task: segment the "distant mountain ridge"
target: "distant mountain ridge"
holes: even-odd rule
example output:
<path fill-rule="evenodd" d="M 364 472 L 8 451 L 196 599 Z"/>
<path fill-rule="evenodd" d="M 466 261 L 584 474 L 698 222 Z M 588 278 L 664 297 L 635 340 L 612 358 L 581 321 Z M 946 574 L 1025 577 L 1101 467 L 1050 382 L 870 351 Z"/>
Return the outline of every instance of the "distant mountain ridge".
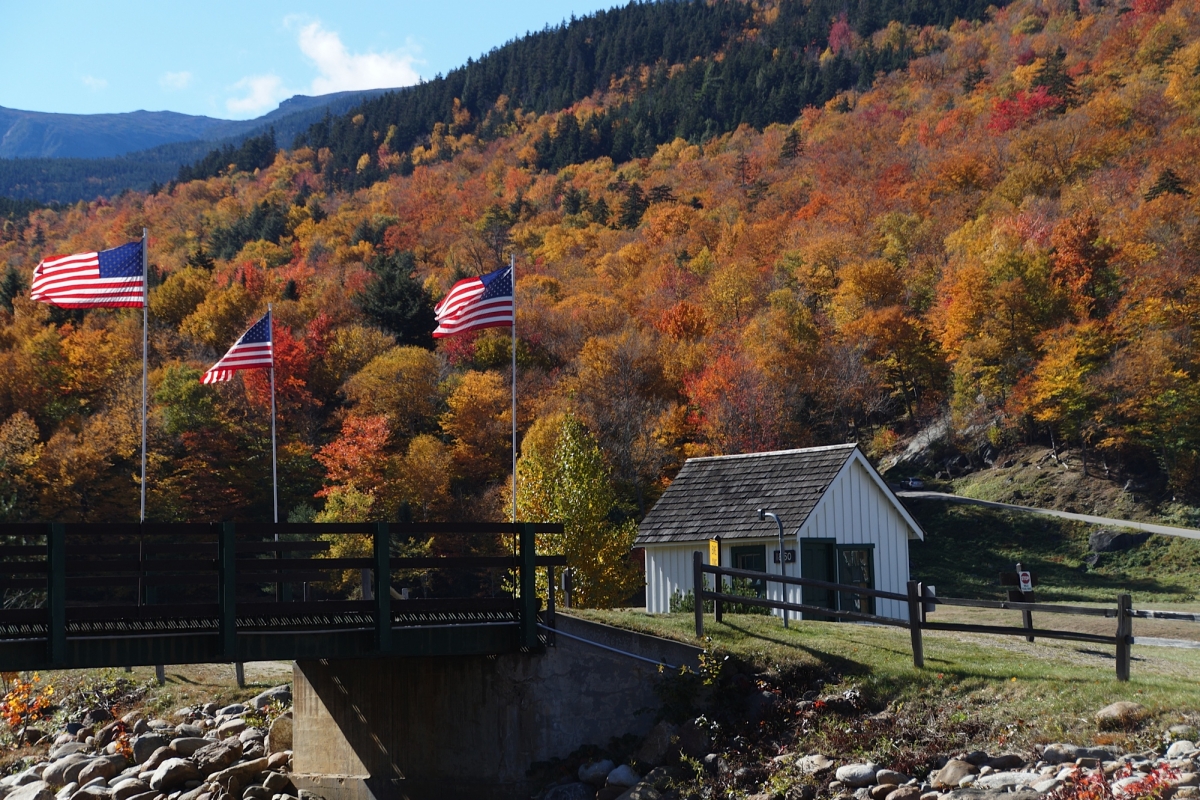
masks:
<path fill-rule="evenodd" d="M 251 120 L 230 120 L 165 111 L 144 111 L 103 114 L 68 114 L 27 111 L 0 107 L 0 158 L 15 159 L 62 158 L 109 158 L 179 142 L 204 141 L 213 142 L 253 134 L 274 124 L 279 134 L 289 139 L 328 112 L 338 114 L 363 101 L 377 96 L 389 90 L 345 91 L 321 96 L 297 95 L 284 101 L 270 113 Z"/>

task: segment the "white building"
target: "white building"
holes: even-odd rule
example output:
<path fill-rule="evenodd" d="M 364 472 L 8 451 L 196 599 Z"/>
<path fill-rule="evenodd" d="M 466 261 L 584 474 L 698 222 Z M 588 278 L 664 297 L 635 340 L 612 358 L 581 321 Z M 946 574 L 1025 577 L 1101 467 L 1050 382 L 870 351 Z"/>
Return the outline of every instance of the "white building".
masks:
<path fill-rule="evenodd" d="M 693 589 L 693 552 L 702 551 L 704 563 L 709 563 L 710 540 L 719 539 L 720 565 L 779 574 L 778 528 L 772 519 L 759 520 L 759 508 L 776 513 L 784 525 L 785 550 L 795 550 L 797 562 L 786 564 L 786 574 L 904 594 L 909 575 L 909 540 L 924 540 L 924 532 L 854 443 L 843 445 L 729 456 L 690 459 L 641 524 L 635 545 L 645 547 L 648 613 L 668 613 L 673 595 L 684 596 Z M 867 612 L 907 620 L 905 603 L 809 587 L 789 587 L 789 601 L 824 607 Z M 768 584 L 766 595 L 781 600 L 780 584 Z"/>

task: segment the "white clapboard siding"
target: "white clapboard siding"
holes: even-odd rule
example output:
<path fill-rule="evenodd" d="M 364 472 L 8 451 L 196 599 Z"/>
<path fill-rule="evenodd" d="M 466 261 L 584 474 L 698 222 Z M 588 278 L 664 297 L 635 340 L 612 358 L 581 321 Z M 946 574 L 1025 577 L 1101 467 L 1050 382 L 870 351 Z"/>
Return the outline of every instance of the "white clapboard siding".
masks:
<path fill-rule="evenodd" d="M 871 544 L 876 589 L 904 595 L 909 577 L 909 538 L 920 538 L 921 532 L 903 516 L 895 498 L 883 485 L 861 453 L 855 451 L 831 482 L 798 532 L 800 538 L 834 539 L 839 544 Z M 707 539 L 689 542 L 651 543 L 646 544 L 647 611 L 651 613 L 669 612 L 671 595 L 691 592 L 693 581 L 692 552 L 701 551 L 705 564 L 709 561 Z M 773 522 L 763 522 L 766 535 L 761 538 L 722 539 L 722 564 L 731 564 L 731 547 L 749 545 L 764 545 L 766 552 L 768 573 L 779 574 L 781 565 L 774 563 L 773 552 L 779 548 Z M 907 605 L 899 601 L 875 599 L 875 612 L 881 616 L 907 620 Z M 786 548 L 799 550 L 795 522 L 784 519 Z M 768 583 L 768 597 L 780 600 L 782 586 Z M 800 603 L 801 587 L 788 587 L 788 600 Z M 788 576 L 800 575 L 800 565 L 792 564 L 786 566 Z M 712 529 L 720 529 L 719 521 L 713 521 Z"/>

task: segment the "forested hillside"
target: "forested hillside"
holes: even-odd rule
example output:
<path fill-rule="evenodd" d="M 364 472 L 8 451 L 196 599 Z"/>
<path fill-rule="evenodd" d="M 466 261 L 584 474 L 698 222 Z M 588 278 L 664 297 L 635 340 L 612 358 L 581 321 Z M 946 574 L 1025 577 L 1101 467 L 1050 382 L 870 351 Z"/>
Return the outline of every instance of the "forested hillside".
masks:
<path fill-rule="evenodd" d="M 276 309 L 282 506 L 295 520 L 505 518 L 510 464 L 507 330 L 433 342 L 430 305 L 458 279 L 517 258 L 521 516 L 568 518 L 612 564 L 635 519 L 687 456 L 858 440 L 873 457 L 948 412 L 963 443 L 1003 446 L 1052 439 L 1083 449 L 1098 475 L 1134 476 L 1183 501 L 1200 494 L 1200 392 L 1194 334 L 1200 326 L 1200 206 L 1195 195 L 1200 93 L 1200 2 L 1139 0 L 1130 8 L 1066 0 L 1020 0 L 980 21 L 945 22 L 935 8 L 914 22 L 854 22 L 827 8 L 819 47 L 798 56 L 818 70 L 897 57 L 902 68 L 859 76 L 817 105 L 805 105 L 789 47 L 772 45 L 764 92 L 796 97 L 791 117 L 760 122 L 702 110 L 685 135 L 620 157 L 593 150 L 605 125 L 671 106 L 698 66 L 686 46 L 609 77 L 600 68 L 560 112 L 539 93 L 450 98 L 455 120 L 405 144 L 382 125 L 397 94 L 320 129 L 362 128 L 371 151 L 304 146 L 277 153 L 271 166 L 181 183 L 168 192 L 28 211 L 23 224 L 3 223 L 0 334 L 0 514 L 4 519 L 136 519 L 141 314 L 128 310 L 65 313 L 28 301 L 29 274 L 43 255 L 118 245 L 151 230 L 151 520 L 269 519 L 270 485 L 267 379 L 258 372 L 212 387 L 197 378 L 271 302 Z M 794 13 L 784 4 L 663 5 L 665 19 L 712 19 L 724 53 L 703 69 L 732 69 L 740 51 Z M 595 589 L 596 603 L 619 595 L 618 588 Z M 737 95 L 720 102 L 758 114 Z"/>

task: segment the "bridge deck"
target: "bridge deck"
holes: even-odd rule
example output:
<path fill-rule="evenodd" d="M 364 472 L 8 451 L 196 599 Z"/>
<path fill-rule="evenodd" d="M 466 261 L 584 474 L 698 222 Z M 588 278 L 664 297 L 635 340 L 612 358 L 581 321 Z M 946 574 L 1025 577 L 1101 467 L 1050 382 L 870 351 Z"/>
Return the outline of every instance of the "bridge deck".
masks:
<path fill-rule="evenodd" d="M 5 606 L 0 612 L 0 670 L 13 670 L 242 661 L 275 659 L 494 654 L 539 647 L 535 569 L 545 568 L 553 589 L 553 569 L 566 563 L 561 556 L 536 556 L 535 534 L 561 533 L 561 526 L 532 524 L 326 525 L 223 525 L 0 525 L 0 588 Z M 407 557 L 392 556 L 394 542 L 432 536 L 438 551 L 465 551 L 470 554 Z M 330 551 L 363 553 L 354 557 L 330 557 Z M 553 593 L 545 613 L 553 614 Z"/>

